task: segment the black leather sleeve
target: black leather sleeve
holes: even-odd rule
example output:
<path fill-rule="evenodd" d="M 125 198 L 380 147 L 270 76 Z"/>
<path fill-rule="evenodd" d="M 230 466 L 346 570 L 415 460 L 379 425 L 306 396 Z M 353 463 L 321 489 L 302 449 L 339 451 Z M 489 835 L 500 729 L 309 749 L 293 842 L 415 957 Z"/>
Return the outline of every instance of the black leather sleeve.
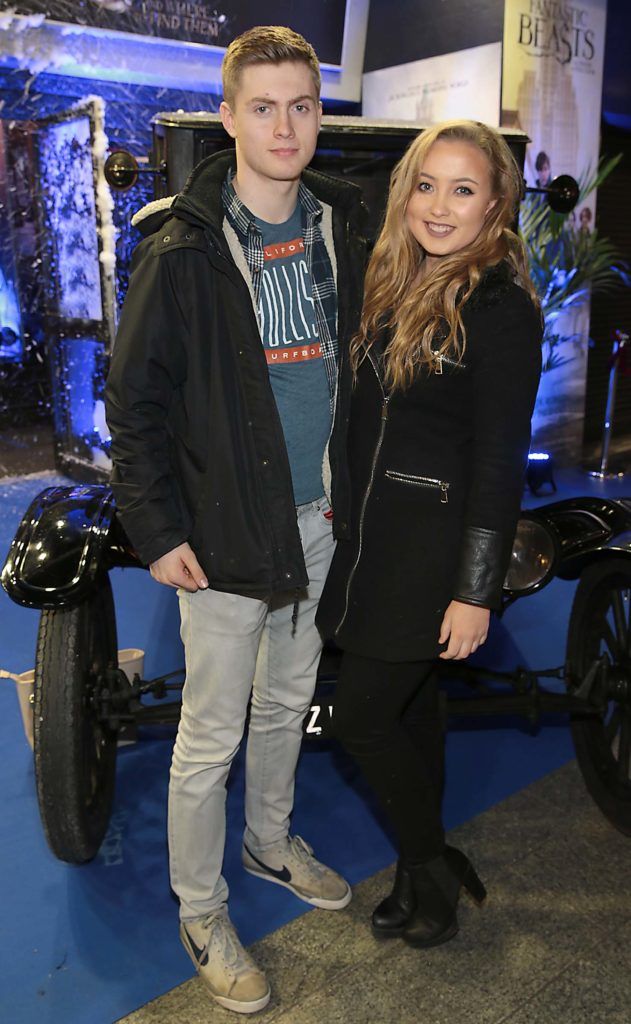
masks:
<path fill-rule="evenodd" d="M 460 560 L 453 596 L 455 600 L 496 610 L 501 607 L 501 594 L 504 574 L 506 539 L 499 531 L 471 526 L 465 528 L 461 543 Z"/>

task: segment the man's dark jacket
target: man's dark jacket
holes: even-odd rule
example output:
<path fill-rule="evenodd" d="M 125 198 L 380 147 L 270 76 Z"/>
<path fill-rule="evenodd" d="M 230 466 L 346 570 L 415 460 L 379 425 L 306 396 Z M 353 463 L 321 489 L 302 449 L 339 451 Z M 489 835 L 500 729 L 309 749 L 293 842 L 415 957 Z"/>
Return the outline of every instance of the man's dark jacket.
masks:
<path fill-rule="evenodd" d="M 148 564 L 188 540 L 212 588 L 229 592 L 265 592 L 304 587 L 308 582 L 297 523 L 288 457 L 250 291 L 233 258 L 224 232 L 221 187 L 235 155 L 226 151 L 200 162 L 171 208 L 151 217 L 151 234 L 136 248 L 106 389 L 107 417 L 112 436 L 112 486 L 123 526 L 143 562 Z M 365 244 L 362 237 L 363 209 L 358 187 L 314 171 L 304 171 L 303 181 L 320 202 L 331 207 L 338 290 L 338 344 L 342 352 L 356 327 L 361 306 Z"/>

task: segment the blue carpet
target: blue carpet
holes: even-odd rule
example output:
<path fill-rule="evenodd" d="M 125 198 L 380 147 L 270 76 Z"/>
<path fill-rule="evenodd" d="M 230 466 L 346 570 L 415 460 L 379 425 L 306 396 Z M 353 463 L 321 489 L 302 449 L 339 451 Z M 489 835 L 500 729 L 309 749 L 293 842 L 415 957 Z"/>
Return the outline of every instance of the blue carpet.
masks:
<path fill-rule="evenodd" d="M 106 842 L 94 863 L 78 868 L 58 863 L 48 851 L 38 819 L 31 754 L 23 735 L 13 682 L 0 683 L 0 803 L 3 813 L 0 847 L 0 896 L 4 925 L 0 939 L 0 1020 L 11 1024 L 108 1024 L 193 975 L 177 936 L 177 907 L 168 885 L 166 837 L 166 792 L 173 731 L 165 727 L 145 731 L 137 744 L 119 750 L 116 806 Z M 567 724 L 559 717 L 532 733 L 524 722 L 477 721 L 474 728 L 453 730 L 447 737 L 446 826 L 454 827 L 565 763 L 573 756 Z M 318 855 L 356 883 L 393 861 L 393 847 L 354 768 L 340 751 L 306 743 L 298 774 L 294 829 L 314 843 Z M 547 667 L 564 663 L 564 639 L 575 584 L 554 581 L 540 594 L 513 606 L 495 626 L 480 661 L 495 667 L 520 665 Z M 178 632 L 175 594 L 154 584 L 144 571 L 118 570 L 112 573 L 120 646 L 146 649 L 146 677 L 181 667 L 183 661 Z M 240 756 L 232 774 L 228 803 L 228 837 L 225 874 L 231 889 L 231 915 L 244 941 L 250 943 L 304 912 L 305 906 L 286 891 L 247 876 L 240 867 L 243 767 Z M 32 667 L 38 613 L 17 607 L 0 591 L 0 666 L 18 673 Z M 58 479 L 44 475 L 0 483 L 0 560 L 31 497 Z M 603 486 L 577 473 L 566 475 L 564 493 L 602 493 Z M 607 485 L 609 493 L 623 494 L 631 487 L 617 482 Z"/>

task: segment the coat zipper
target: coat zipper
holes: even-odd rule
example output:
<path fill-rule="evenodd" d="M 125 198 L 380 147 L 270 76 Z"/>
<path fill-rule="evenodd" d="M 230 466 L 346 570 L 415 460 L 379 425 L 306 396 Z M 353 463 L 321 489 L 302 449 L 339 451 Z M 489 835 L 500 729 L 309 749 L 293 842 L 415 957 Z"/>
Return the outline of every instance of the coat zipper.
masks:
<path fill-rule="evenodd" d="M 378 371 L 369 349 L 367 355 L 376 375 L 382 395 L 382 402 L 380 430 L 372 461 L 369 480 L 362 503 L 359 522 L 359 543 L 357 556 L 348 578 L 346 590 L 345 605 L 343 615 L 334 633 L 340 632 L 348 613 L 351 585 L 362 553 L 363 531 L 364 518 L 368 500 L 373 486 L 377 462 L 383 442 L 388 415 L 388 404 L 390 396 L 385 393 Z"/>
<path fill-rule="evenodd" d="M 438 375 L 443 375 L 443 364 L 456 368 L 460 368 L 464 369 L 466 368 L 464 364 L 448 356 L 432 350 L 432 355 L 437 359 L 438 363 L 437 367 L 434 372 Z"/>
<path fill-rule="evenodd" d="M 439 488 L 441 492 L 441 503 L 448 503 L 448 493 L 450 485 L 449 482 L 417 475 L 404 473 L 392 470 L 385 470 L 385 476 L 394 480 L 422 487 Z"/>

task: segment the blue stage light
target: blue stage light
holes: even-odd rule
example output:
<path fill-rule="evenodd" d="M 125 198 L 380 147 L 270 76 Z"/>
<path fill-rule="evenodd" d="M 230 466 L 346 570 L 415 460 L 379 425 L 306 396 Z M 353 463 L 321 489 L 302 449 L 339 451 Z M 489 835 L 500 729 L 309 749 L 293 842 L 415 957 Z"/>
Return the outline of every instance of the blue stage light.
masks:
<path fill-rule="evenodd" d="M 552 492 L 556 492 L 557 488 L 553 478 L 554 460 L 551 454 L 546 452 L 531 452 L 528 456 L 528 463 L 526 477 L 526 482 L 529 489 L 534 496 L 538 496 L 541 489 L 545 484 L 549 484 L 551 488 Z"/>

